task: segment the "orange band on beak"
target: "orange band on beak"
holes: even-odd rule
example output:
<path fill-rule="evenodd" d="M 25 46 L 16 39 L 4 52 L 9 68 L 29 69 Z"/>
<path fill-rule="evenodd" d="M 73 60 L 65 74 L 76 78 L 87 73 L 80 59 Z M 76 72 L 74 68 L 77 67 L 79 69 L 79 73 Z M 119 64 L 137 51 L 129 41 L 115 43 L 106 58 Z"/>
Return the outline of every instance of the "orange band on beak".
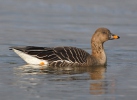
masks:
<path fill-rule="evenodd" d="M 116 39 L 120 38 L 116 35 L 112 37 L 115 39 Z"/>

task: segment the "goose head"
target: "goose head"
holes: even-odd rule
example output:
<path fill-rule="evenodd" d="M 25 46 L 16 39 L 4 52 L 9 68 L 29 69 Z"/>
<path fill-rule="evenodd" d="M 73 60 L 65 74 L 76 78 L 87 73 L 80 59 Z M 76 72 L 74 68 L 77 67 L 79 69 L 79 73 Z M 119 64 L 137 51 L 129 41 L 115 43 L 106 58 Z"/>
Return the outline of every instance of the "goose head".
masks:
<path fill-rule="evenodd" d="M 91 42 L 98 42 L 103 43 L 109 40 L 119 39 L 120 37 L 119 36 L 112 33 L 111 33 L 109 29 L 105 28 L 98 28 L 95 32 L 92 37 Z"/>

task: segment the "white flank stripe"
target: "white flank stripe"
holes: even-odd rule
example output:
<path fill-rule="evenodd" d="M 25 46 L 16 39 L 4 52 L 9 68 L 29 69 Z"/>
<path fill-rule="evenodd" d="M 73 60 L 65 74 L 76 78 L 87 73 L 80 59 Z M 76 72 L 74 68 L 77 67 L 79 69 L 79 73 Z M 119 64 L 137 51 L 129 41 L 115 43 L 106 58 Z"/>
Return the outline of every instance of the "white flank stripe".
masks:
<path fill-rule="evenodd" d="M 37 65 L 41 63 L 42 61 L 44 64 L 44 66 L 48 66 L 48 61 L 39 59 L 30 55 L 27 54 L 15 49 L 12 50 L 17 54 L 25 61 L 29 64 L 36 64 Z"/>
<path fill-rule="evenodd" d="M 56 61 L 52 61 L 55 62 L 62 62 L 71 63 L 73 63 L 67 60 L 58 60 Z"/>

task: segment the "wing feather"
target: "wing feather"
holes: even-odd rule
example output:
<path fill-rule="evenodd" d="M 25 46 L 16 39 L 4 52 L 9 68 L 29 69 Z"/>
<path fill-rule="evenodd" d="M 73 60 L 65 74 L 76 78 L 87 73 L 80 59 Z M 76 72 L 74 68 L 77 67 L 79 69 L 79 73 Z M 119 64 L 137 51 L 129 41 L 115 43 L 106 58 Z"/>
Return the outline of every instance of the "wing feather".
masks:
<path fill-rule="evenodd" d="M 40 47 L 28 46 L 26 47 L 11 47 L 13 48 L 21 51 L 25 53 L 33 56 L 37 58 L 46 60 L 50 61 L 67 61 L 71 63 L 83 63 L 85 62 L 87 58 L 90 54 L 83 50 L 75 47 L 57 47 L 51 48 L 53 47 L 49 48 L 51 47 Z M 55 64 L 60 65 L 64 63 L 62 62 L 62 63 L 60 62 L 59 62 Z"/>

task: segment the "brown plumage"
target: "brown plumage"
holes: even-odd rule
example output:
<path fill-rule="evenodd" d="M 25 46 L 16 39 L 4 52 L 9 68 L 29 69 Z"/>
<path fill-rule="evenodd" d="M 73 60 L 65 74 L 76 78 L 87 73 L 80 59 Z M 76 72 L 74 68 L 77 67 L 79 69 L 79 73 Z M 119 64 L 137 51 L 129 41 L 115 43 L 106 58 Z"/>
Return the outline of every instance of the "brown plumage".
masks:
<path fill-rule="evenodd" d="M 42 65 L 49 66 L 57 67 L 74 66 L 85 66 L 102 65 L 106 65 L 107 61 L 107 58 L 104 49 L 103 45 L 107 40 L 111 40 L 121 38 L 118 36 L 113 34 L 106 28 L 100 28 L 96 30 L 91 39 L 91 46 L 92 50 L 91 55 L 85 51 L 79 48 L 73 47 L 52 47 L 54 48 L 48 47 L 37 47 L 33 46 L 19 47 L 11 47 L 16 53 L 28 63 L 31 64 L 41 64 L 42 61 Z M 33 58 L 29 59 L 30 57 L 34 57 Z M 33 59 L 34 58 L 34 60 L 30 60 Z"/>

